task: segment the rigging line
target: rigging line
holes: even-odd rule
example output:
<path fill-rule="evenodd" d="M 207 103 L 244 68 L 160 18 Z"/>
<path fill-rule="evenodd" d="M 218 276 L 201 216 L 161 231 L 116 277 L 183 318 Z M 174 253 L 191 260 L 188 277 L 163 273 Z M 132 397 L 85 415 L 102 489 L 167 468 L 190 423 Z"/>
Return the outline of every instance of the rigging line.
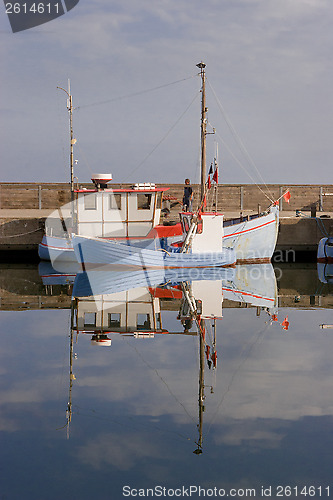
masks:
<path fill-rule="evenodd" d="M 210 82 L 208 80 L 208 83 L 211 89 L 219 107 L 226 122 L 236 142 L 245 156 L 249 162 L 256 170 L 259 177 L 262 181 L 266 188 L 269 194 L 272 195 L 260 172 L 252 158 L 246 148 L 239 135 L 238 135 L 227 114 Z"/>
<path fill-rule="evenodd" d="M 236 162 L 243 170 L 246 174 L 252 181 L 267 199 L 272 203 L 274 203 L 274 200 L 269 196 L 265 192 L 255 180 L 251 175 L 248 170 L 244 167 L 242 163 L 236 156 L 229 147 L 224 140 L 217 131 L 215 132 L 225 147 Z"/>
<path fill-rule="evenodd" d="M 215 420 L 219 410 L 223 403 L 225 398 L 230 391 L 231 387 L 236 376 L 243 366 L 248 359 L 253 349 L 259 340 L 262 340 L 264 334 L 270 325 L 268 322 L 263 329 L 259 333 L 253 343 L 249 348 L 247 352 L 245 357 L 241 360 L 238 366 L 235 370 L 230 380 L 226 389 L 222 395 L 220 402 L 217 407 L 214 415 L 213 416 L 208 429 L 205 435 L 205 439 L 209 433 L 214 421 Z"/>
<path fill-rule="evenodd" d="M 76 409 L 75 414 L 80 416 L 93 418 L 97 420 L 112 422 L 120 426 L 125 428 L 129 428 L 139 430 L 143 429 L 148 431 L 153 428 L 160 432 L 164 434 L 168 433 L 173 434 L 179 437 L 188 441 L 190 440 L 190 438 L 178 432 L 165 429 L 155 424 L 145 422 L 141 422 L 135 417 L 129 415 L 125 416 L 121 416 L 122 420 L 117 419 L 98 410 L 93 409 L 95 408 L 82 407 L 78 405 L 73 405 L 73 410 Z M 125 423 L 124 418 L 129 421 Z"/>
<path fill-rule="evenodd" d="M 91 175 L 93 172 L 89 163 L 86 156 L 78 142 L 77 142 L 75 146 L 76 146 L 83 158 L 84 162 L 90 171 Z"/>
<path fill-rule="evenodd" d="M 194 97 L 183 113 L 181 114 L 177 120 L 167 132 L 164 136 L 146 156 L 126 177 L 121 181 L 125 183 L 127 179 L 142 166 L 145 162 L 155 151 L 169 135 L 178 124 L 180 121 L 190 108 L 196 99 L 198 98 L 199 94 L 197 91 Z"/>
<path fill-rule="evenodd" d="M 168 384 L 167 383 L 159 373 L 158 370 L 151 365 L 144 359 L 142 355 L 135 346 L 131 346 L 136 352 L 146 366 L 154 372 L 163 383 L 166 387 L 171 396 L 175 399 L 175 400 L 183 409 L 187 415 L 192 421 L 192 422 L 196 422 L 192 415 L 188 412 L 184 405 L 172 392 Z M 131 343 L 127 341 L 129 345 Z"/>
<path fill-rule="evenodd" d="M 178 80 L 165 84 L 152 88 L 151 88 L 122 96 L 117 97 L 110 99 L 89 104 L 78 106 L 73 109 L 75 110 L 79 110 L 85 108 L 101 105 L 110 103 L 137 96 L 142 95 L 147 93 L 165 88 L 172 85 L 186 81 L 195 77 L 197 77 L 197 74 L 184 78 L 179 80 Z"/>
<path fill-rule="evenodd" d="M 254 168 L 267 190 L 270 196 L 273 196 L 269 188 L 265 182 L 260 172 L 255 163 L 248 152 L 245 146 L 232 124 L 221 103 L 216 94 L 215 91 L 209 81 L 208 82 L 211 89 L 224 118 L 236 142 L 245 156 L 249 162 Z"/>

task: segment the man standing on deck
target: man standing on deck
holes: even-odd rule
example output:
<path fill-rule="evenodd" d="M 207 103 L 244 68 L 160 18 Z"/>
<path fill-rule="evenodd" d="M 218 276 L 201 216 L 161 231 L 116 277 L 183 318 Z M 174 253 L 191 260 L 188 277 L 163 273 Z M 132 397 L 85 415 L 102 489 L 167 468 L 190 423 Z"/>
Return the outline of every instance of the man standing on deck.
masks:
<path fill-rule="evenodd" d="M 183 198 L 183 211 L 187 212 L 187 211 L 191 212 L 192 210 L 192 206 L 193 192 L 192 188 L 190 184 L 190 179 L 186 178 L 188 179 L 185 179 L 184 193 Z"/>

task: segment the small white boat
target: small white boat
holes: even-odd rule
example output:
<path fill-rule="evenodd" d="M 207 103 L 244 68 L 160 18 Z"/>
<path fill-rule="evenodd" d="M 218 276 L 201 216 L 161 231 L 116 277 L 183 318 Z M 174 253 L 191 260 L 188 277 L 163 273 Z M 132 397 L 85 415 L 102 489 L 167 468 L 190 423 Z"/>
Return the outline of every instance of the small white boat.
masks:
<path fill-rule="evenodd" d="M 318 278 L 319 279 L 321 283 L 328 284 L 333 284 L 333 262 L 329 263 L 318 262 L 317 264 L 317 268 Z"/>
<path fill-rule="evenodd" d="M 333 237 L 325 237 L 320 240 L 318 245 L 317 256 L 317 262 L 322 263 L 333 263 Z"/>
<path fill-rule="evenodd" d="M 156 269 L 224 267 L 235 266 L 236 260 L 234 249 L 222 249 L 222 238 L 216 238 L 216 234 L 223 234 L 223 214 L 200 214 L 199 220 L 191 225 L 188 230 L 183 247 L 179 248 L 171 246 L 167 249 L 159 247 L 159 239 L 156 240 L 156 249 L 140 247 L 133 244 L 126 244 L 115 241 L 89 237 L 73 235 L 72 240 L 77 261 L 81 264 L 84 271 L 101 265 L 116 268 L 143 268 Z"/>

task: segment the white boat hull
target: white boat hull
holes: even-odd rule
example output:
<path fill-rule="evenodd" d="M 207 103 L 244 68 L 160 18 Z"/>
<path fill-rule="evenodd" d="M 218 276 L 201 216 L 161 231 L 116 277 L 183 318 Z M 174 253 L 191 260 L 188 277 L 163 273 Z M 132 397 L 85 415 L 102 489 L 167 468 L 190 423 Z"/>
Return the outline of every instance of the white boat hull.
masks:
<path fill-rule="evenodd" d="M 111 268 L 145 268 L 154 269 L 171 268 L 222 267 L 227 267 L 235 264 L 235 252 L 231 249 L 225 249 L 220 252 L 206 253 L 184 253 L 176 252 L 170 253 L 162 249 L 153 250 L 145 248 L 140 248 L 133 245 L 128 245 L 110 240 L 105 240 L 79 236 L 74 236 L 72 240 L 76 257 L 79 263 L 86 269 L 93 268 L 100 265 L 107 266 Z"/>
<path fill-rule="evenodd" d="M 54 237 L 50 236 L 44 235 L 40 244 L 38 248 L 38 254 L 41 260 L 50 261 L 55 266 L 57 262 L 77 262 L 74 251 L 71 238 Z"/>
<path fill-rule="evenodd" d="M 323 263 L 319 262 L 318 261 L 317 266 L 318 277 L 321 282 L 327 284 L 333 284 L 333 262 L 331 263 L 327 263 L 329 262 Z"/>
<path fill-rule="evenodd" d="M 327 238 L 323 238 L 319 241 L 317 253 L 317 262 L 326 263 L 333 263 L 333 237 L 325 237 Z"/>
<path fill-rule="evenodd" d="M 223 280 L 223 291 L 224 299 L 240 303 L 251 304 L 252 306 L 263 307 L 270 309 L 275 309 L 278 305 L 278 296 L 276 279 L 273 264 L 265 264 L 237 265 L 235 271 L 233 278 L 230 282 Z"/>
<path fill-rule="evenodd" d="M 235 224 L 228 225 L 229 220 L 224 223 L 224 231 L 223 248 L 233 248 L 236 254 L 237 264 L 264 263 L 270 262 L 275 249 L 277 239 L 279 223 L 279 213 L 277 207 L 273 207 L 269 213 L 249 220 L 245 220 Z"/>
<path fill-rule="evenodd" d="M 255 218 L 251 220 L 246 220 L 231 225 L 229 221 L 225 221 L 223 227 L 224 232 L 223 243 L 223 248 L 228 249 L 233 248 L 236 255 L 237 264 L 260 263 L 269 263 L 274 253 L 277 239 L 279 222 L 279 215 L 277 206 L 272 208 L 270 213 Z M 71 238 L 65 238 L 48 236 L 44 235 L 42 241 L 39 245 L 39 257 L 43 260 L 50 260 L 55 267 L 57 262 L 77 262 Z"/>
<path fill-rule="evenodd" d="M 231 267 L 225 268 L 198 268 L 164 269 L 149 269 L 127 270 L 105 271 L 103 266 L 100 270 L 94 270 L 86 272 L 79 272 L 76 276 L 73 289 L 73 296 L 77 297 L 98 295 L 116 293 L 134 288 L 147 287 L 154 288 L 162 285 L 175 286 L 184 281 L 210 281 L 223 280 L 226 282 L 232 282 L 235 274 L 235 268 Z"/>

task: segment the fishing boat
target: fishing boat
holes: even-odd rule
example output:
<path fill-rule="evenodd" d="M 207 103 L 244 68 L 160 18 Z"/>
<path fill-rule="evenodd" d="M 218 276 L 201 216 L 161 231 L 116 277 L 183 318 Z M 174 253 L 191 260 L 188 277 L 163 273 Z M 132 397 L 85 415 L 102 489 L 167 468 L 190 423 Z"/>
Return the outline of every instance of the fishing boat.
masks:
<path fill-rule="evenodd" d="M 130 240 L 136 243 L 140 240 L 164 239 L 167 246 L 185 234 L 181 222 L 173 226 L 166 226 L 160 223 L 163 193 L 167 188 L 158 188 L 152 183 L 135 184 L 127 189 L 110 189 L 106 186 L 112 179 L 111 174 L 97 174 L 91 177 L 96 189 L 91 190 L 74 188 L 73 161 L 73 147 L 74 143 L 72 124 L 72 97 L 68 88 L 68 95 L 71 137 L 70 144 L 71 192 L 72 202 L 53 213 L 46 221 L 46 232 L 39 246 L 39 255 L 41 259 L 50 260 L 54 264 L 61 261 L 76 261 L 73 247 L 72 234 L 84 237 L 110 239 L 119 241 Z M 223 249 L 234 249 L 238 264 L 269 263 L 275 250 L 279 224 L 279 213 L 278 202 L 274 202 L 266 211 L 249 216 L 223 220 L 223 229 L 215 234 L 215 238 L 222 240 Z M 202 99 L 201 106 L 201 187 L 199 212 L 204 213 L 206 209 L 204 203 L 210 187 L 210 181 L 206 174 L 206 147 L 207 127 L 206 88 L 206 65 L 202 62 L 197 65 L 199 69 L 202 83 L 201 90 Z M 217 157 L 214 161 L 217 173 L 218 168 Z"/>
<path fill-rule="evenodd" d="M 204 214 L 197 215 L 190 227 L 185 225 L 185 235 L 182 247 L 172 246 L 160 247 L 158 238 L 154 239 L 155 248 L 140 245 L 136 242 L 130 242 L 126 244 L 113 240 L 73 235 L 72 240 L 77 261 L 81 264 L 84 270 L 98 266 L 104 266 L 108 268 L 130 268 L 135 269 L 142 268 L 155 269 L 194 268 L 225 267 L 234 266 L 236 261 L 235 254 L 232 248 L 222 249 L 222 237 L 216 238 L 216 234 L 223 234 L 223 214 Z"/>

